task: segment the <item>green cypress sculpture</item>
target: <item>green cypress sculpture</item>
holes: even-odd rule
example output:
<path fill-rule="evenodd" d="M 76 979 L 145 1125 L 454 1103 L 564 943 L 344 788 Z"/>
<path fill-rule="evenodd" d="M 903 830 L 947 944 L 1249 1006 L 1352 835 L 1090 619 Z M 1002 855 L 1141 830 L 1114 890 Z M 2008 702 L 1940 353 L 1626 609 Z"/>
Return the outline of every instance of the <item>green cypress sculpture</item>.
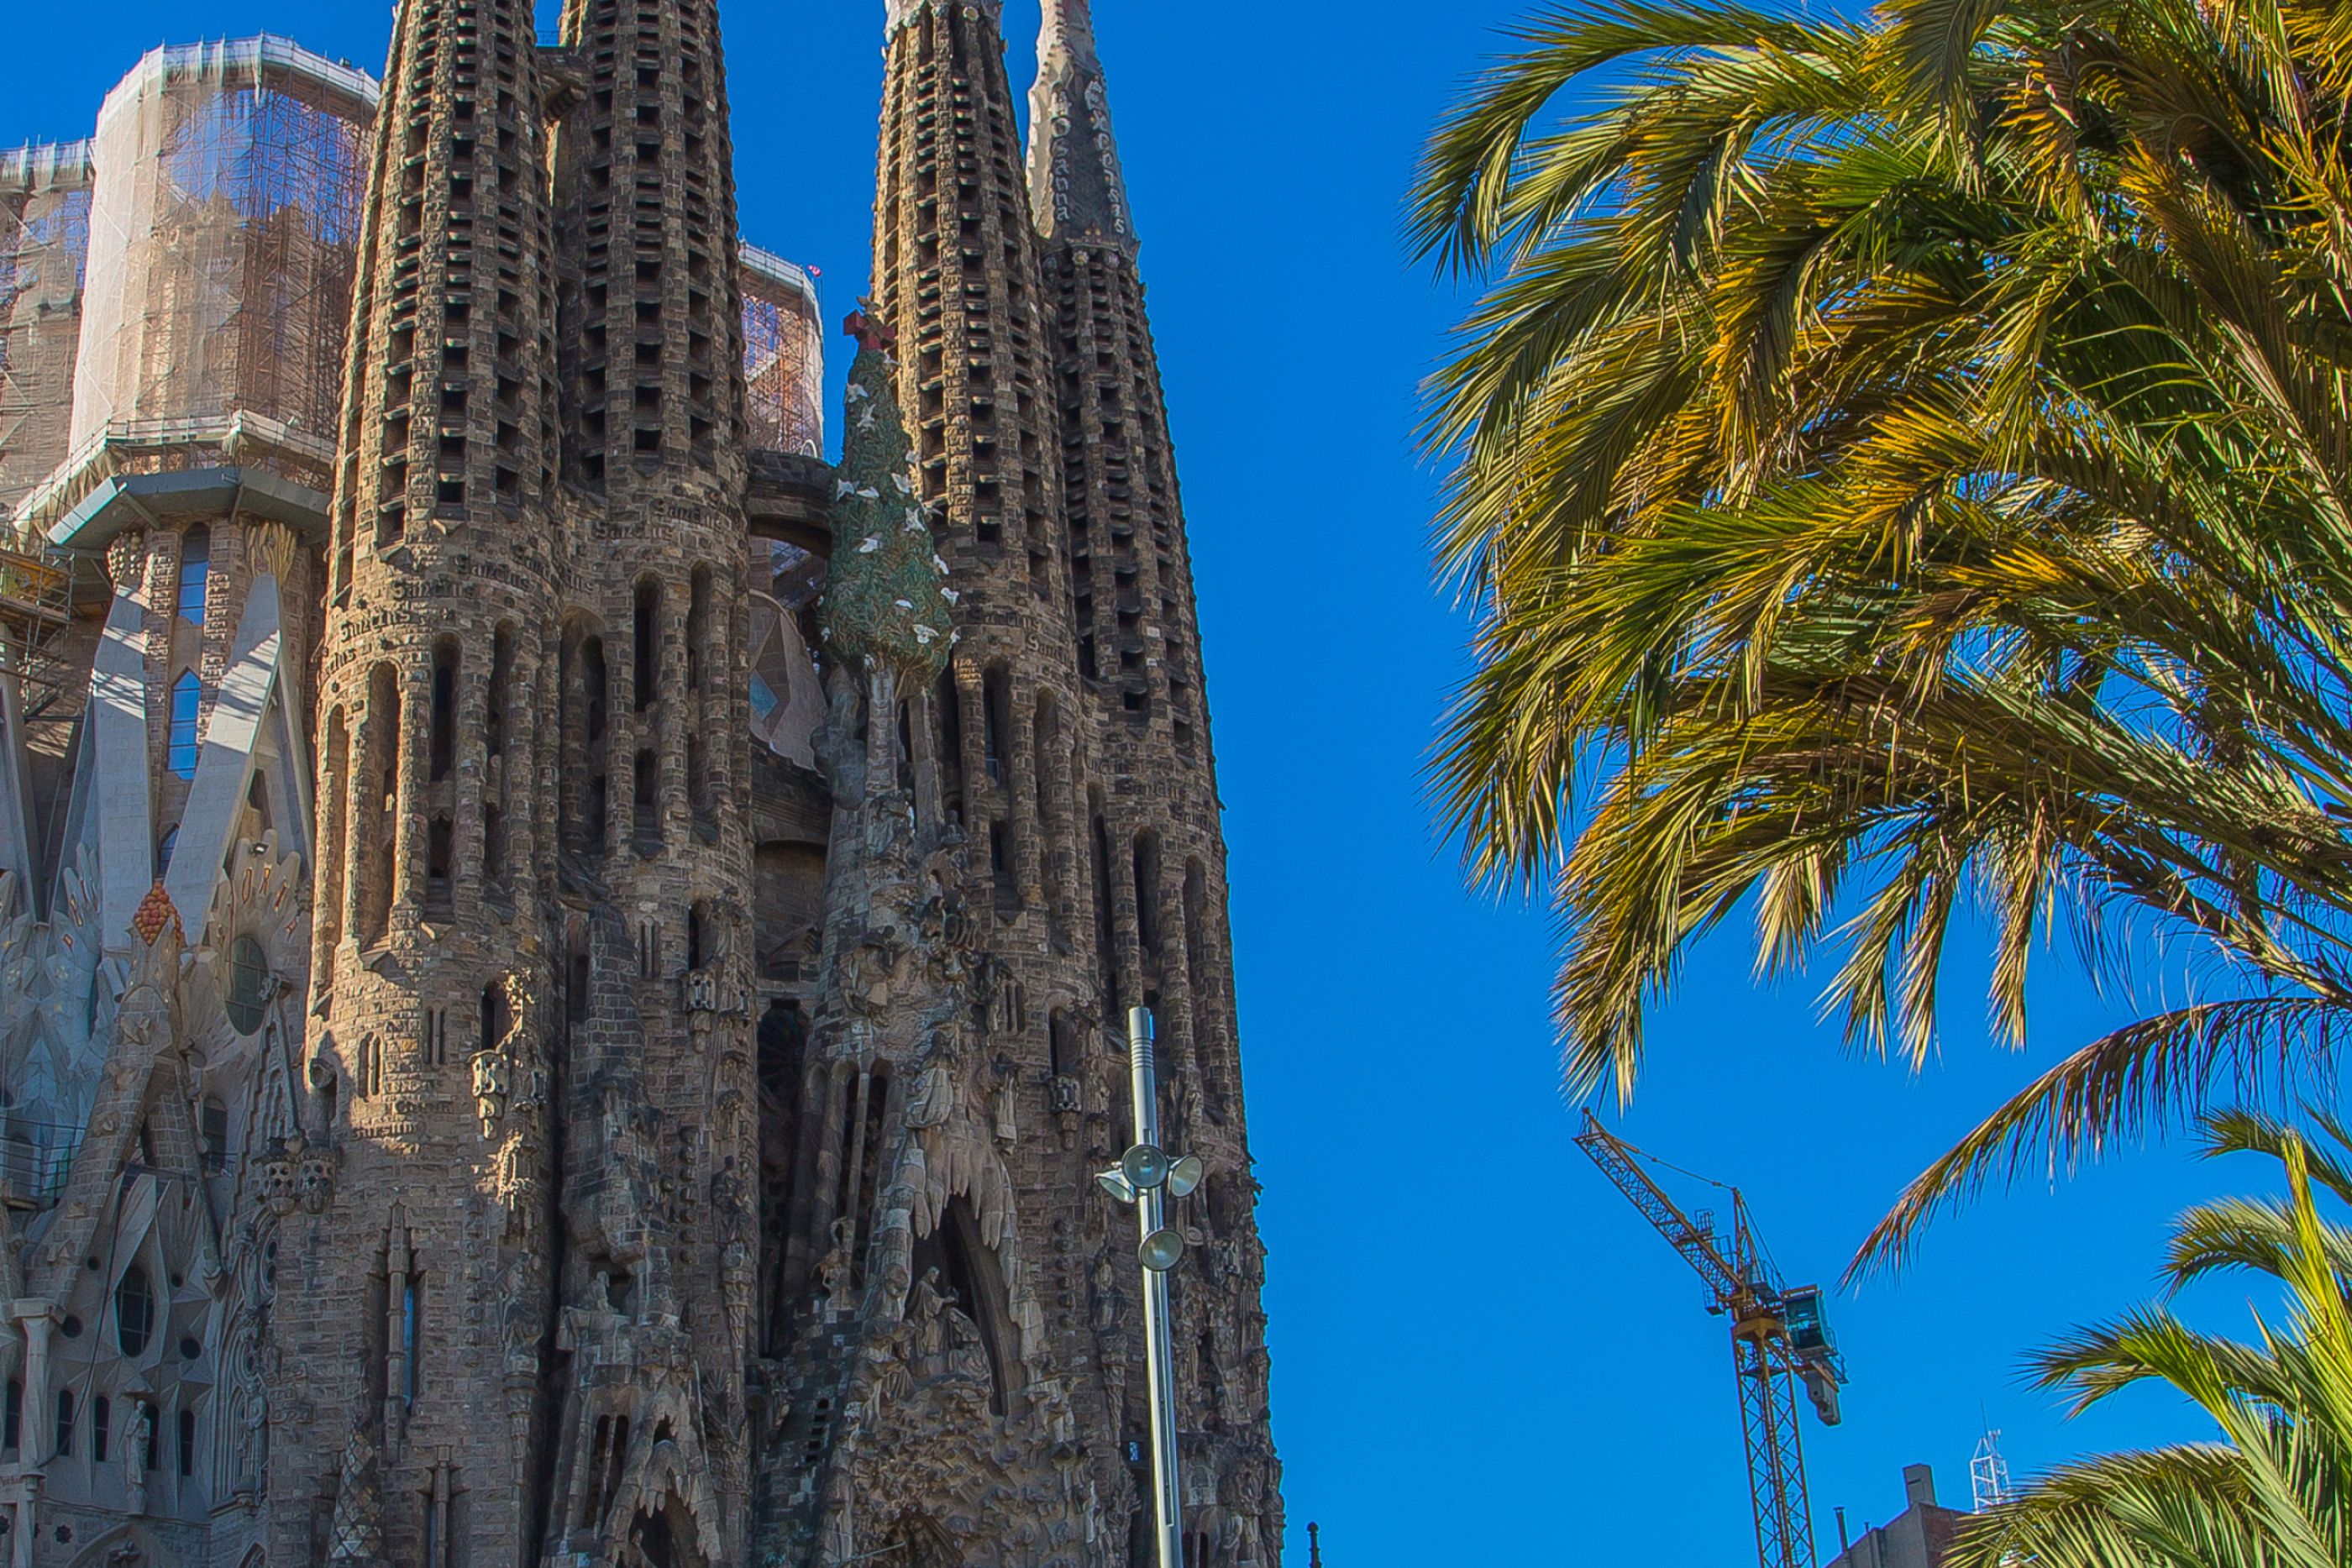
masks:
<path fill-rule="evenodd" d="M 849 316 L 845 329 L 860 342 L 845 392 L 844 445 L 829 517 L 835 543 L 823 608 L 824 635 L 836 655 L 854 667 L 887 666 L 905 681 L 929 683 L 945 667 L 955 636 L 950 619 L 956 594 L 946 587 L 947 568 L 937 553 L 925 503 L 919 497 L 911 446 L 893 387 L 888 349 L 895 336 L 859 311 Z"/>

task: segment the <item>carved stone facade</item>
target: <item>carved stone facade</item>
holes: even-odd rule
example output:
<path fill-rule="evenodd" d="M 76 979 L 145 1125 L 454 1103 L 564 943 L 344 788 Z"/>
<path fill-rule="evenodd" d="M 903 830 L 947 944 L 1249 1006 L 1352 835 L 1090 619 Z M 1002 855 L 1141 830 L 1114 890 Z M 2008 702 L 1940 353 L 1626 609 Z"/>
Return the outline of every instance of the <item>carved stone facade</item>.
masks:
<path fill-rule="evenodd" d="M 1151 1543 L 1135 1220 L 1089 1180 L 1129 1142 L 1123 1011 L 1159 1017 L 1166 1133 L 1211 1173 L 1171 1214 L 1191 1245 L 1173 1277 L 1188 1568 L 1273 1568 L 1282 1537 L 1217 805 L 1185 535 L 1128 205 L 1085 0 L 1049 0 L 1024 149 L 993 4 L 889 0 L 872 298 L 856 317 L 841 465 L 753 445 L 745 377 L 773 374 L 788 266 L 760 257 L 761 330 L 747 341 L 724 56 L 709 0 L 568 0 L 557 45 L 538 44 L 525 0 L 400 0 L 383 89 L 270 39 L 257 45 L 355 130 L 366 191 L 339 220 L 352 310 L 335 446 L 241 411 L 193 458 L 117 431 L 32 490 L 11 519 L 24 559 L 67 564 L 68 613 L 46 654 L 76 673 L 47 692 L 0 669 L 0 1516 L 13 1568 L 96 1563 L 700 1568 L 888 1562 L 910 1568 L 1142 1568 Z"/>

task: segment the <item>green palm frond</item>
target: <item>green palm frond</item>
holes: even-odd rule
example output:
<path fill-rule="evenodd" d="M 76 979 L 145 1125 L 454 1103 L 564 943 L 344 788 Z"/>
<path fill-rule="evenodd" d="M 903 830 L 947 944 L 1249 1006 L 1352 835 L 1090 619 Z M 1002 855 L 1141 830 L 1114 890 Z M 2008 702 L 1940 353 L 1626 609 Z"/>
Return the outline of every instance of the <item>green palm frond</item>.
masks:
<path fill-rule="evenodd" d="M 2182 937 L 2212 961 L 2216 999 L 2122 1029 L 2062 1061 L 1913 1186 L 1860 1262 L 1896 1259 L 1912 1227 L 1985 1181 L 2078 1159 L 2246 1094 L 2248 1071 L 2288 1096 L 2326 1066 L 2352 998 L 2352 95 L 2336 7 L 2195 0 L 1904 0 L 1851 26 L 1709 5 L 1559 8 L 1532 21 L 1430 142 L 1408 226 L 1422 256 L 1487 280 L 1428 397 L 1427 450 L 1449 468 L 1434 544 L 1475 621 L 1474 667 L 1447 713 L 1431 787 L 1475 882 L 1551 885 L 1565 945 L 1554 993 L 1569 1089 L 1634 1092 L 1647 1011 L 1670 993 L 1689 945 L 1729 918 L 1752 917 L 1759 969 L 1826 968 L 1826 1000 L 1858 1045 L 1921 1061 L 1933 1047 L 1948 941 L 1972 916 L 1995 933 L 1989 1006 L 2000 1039 L 2025 1042 L 2029 971 L 2059 936 L 2111 979 L 2137 939 Z M 1548 119 L 1604 67 L 1592 107 Z"/>
<path fill-rule="evenodd" d="M 2159 1307 L 2142 1308 L 2109 1323 L 2078 1330 L 2034 1358 L 2032 1370 L 2042 1385 L 2071 1391 L 2077 1412 L 2123 1388 L 2156 1381 L 2184 1394 L 2221 1429 L 2222 1440 L 2090 1458 L 2035 1479 L 2018 1498 L 1963 1521 L 1948 1568 L 1997 1568 L 2028 1563 L 2041 1568 L 2339 1568 L 2352 1551 L 2352 1314 L 2344 1288 L 2347 1230 L 2319 1215 L 2312 1193 L 2317 1160 L 2299 1135 L 2270 1117 L 2231 1113 L 2208 1124 L 2211 1148 L 2260 1148 L 2280 1158 L 2289 1187 L 2284 1202 L 2220 1202 L 2191 1212 L 2175 1230 L 2173 1260 L 2205 1256 L 2208 1216 L 2258 1214 L 2262 1242 L 2228 1261 L 2271 1274 L 2286 1286 L 2287 1322 L 2249 1343 L 2196 1332 Z"/>

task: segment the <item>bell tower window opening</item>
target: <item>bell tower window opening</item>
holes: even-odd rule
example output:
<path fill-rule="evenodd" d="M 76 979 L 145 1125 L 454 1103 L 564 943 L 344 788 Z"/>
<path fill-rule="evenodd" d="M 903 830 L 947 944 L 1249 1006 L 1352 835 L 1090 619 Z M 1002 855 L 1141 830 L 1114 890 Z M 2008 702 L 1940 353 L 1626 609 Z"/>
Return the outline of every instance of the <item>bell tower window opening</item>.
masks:
<path fill-rule="evenodd" d="M 710 666 L 710 632 L 712 586 L 711 569 L 707 565 L 697 565 L 691 575 L 687 653 L 686 688 L 696 693 L 703 689 Z"/>
<path fill-rule="evenodd" d="M 148 1277 L 142 1267 L 133 1263 L 124 1273 L 114 1294 L 118 1344 L 125 1356 L 135 1358 L 143 1353 L 152 1334 L 155 1318 L 155 1298 Z"/>
<path fill-rule="evenodd" d="M 183 536 L 178 580 L 177 612 L 180 618 L 199 627 L 205 623 L 208 594 L 210 535 L 208 528 L 198 526 L 188 528 Z"/>
<path fill-rule="evenodd" d="M 73 1451 L 76 1406 L 74 1394 L 68 1389 L 60 1389 L 57 1395 L 55 1402 L 55 1421 L 56 1452 L 60 1457 L 71 1457 Z"/>
<path fill-rule="evenodd" d="M 515 631 L 510 623 L 500 623 L 494 632 L 491 675 L 484 716 L 485 752 L 489 758 L 502 757 L 506 751 L 513 698 L 515 648 Z"/>
<path fill-rule="evenodd" d="M 509 1009 L 505 987 L 495 982 L 484 988 L 480 1000 L 480 1049 L 487 1051 L 498 1048 L 509 1031 Z"/>
<path fill-rule="evenodd" d="M 199 748 L 198 721 L 202 687 L 194 671 L 183 671 L 171 686 L 167 741 L 167 765 L 173 772 L 184 780 L 193 780 L 196 770 Z"/>
<path fill-rule="evenodd" d="M 102 1395 L 96 1397 L 92 1405 L 91 1440 L 91 1460 L 92 1464 L 106 1462 L 110 1457 L 111 1417 L 111 1399 Z"/>
<path fill-rule="evenodd" d="M 1160 859 L 1157 835 L 1149 829 L 1137 832 L 1132 846 L 1134 883 L 1137 904 L 1137 928 L 1139 944 L 1147 953 L 1157 953 L 1160 944 L 1160 925 L 1159 907 Z"/>
<path fill-rule="evenodd" d="M 932 706 L 936 729 L 934 752 L 939 763 L 942 811 L 948 819 L 961 822 L 964 815 L 962 735 L 959 692 L 952 670 L 942 671 L 935 685 Z"/>
<path fill-rule="evenodd" d="M 659 768 L 656 753 L 650 747 L 637 751 L 634 764 L 633 796 L 633 827 L 638 854 L 649 857 L 658 852 L 662 837 L 658 795 Z"/>
<path fill-rule="evenodd" d="M 457 689 L 461 658 L 456 642 L 445 639 L 436 644 L 433 658 L 429 739 L 429 780 L 437 783 L 449 778 L 455 766 Z"/>
<path fill-rule="evenodd" d="M 413 1272 L 405 1283 L 402 1298 L 400 1329 L 404 1355 L 403 1386 L 400 1392 L 404 1404 L 414 1406 L 421 1387 L 421 1375 L 419 1352 L 421 1318 L 421 1282 Z"/>
<path fill-rule="evenodd" d="M 991 784 L 1002 786 L 1004 782 L 1005 764 L 1011 730 L 1009 677 L 1002 664 L 990 667 L 983 675 L 983 754 L 986 771 Z"/>
<path fill-rule="evenodd" d="M 388 936 L 390 913 L 396 894 L 400 758 L 401 699 L 392 666 L 379 664 L 372 673 L 365 720 L 364 763 L 358 772 L 362 831 L 357 833 L 363 882 L 360 940 L 363 947 L 380 943 Z"/>
<path fill-rule="evenodd" d="M 649 579 L 640 580 L 635 589 L 633 628 L 634 701 L 635 712 L 646 712 L 659 698 L 658 677 L 660 587 L 655 580 Z"/>
<path fill-rule="evenodd" d="M 182 1408 L 178 1413 L 177 1473 L 183 1478 L 192 1477 L 194 1471 L 197 1418 L 194 1409 Z"/>

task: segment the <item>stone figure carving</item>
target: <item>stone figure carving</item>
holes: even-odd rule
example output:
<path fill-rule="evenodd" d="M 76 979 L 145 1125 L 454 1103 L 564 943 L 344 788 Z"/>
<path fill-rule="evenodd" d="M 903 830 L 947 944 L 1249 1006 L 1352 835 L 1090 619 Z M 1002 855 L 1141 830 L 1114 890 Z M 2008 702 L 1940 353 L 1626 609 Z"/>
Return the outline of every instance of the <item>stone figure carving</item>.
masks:
<path fill-rule="evenodd" d="M 956 1305 L 956 1294 L 950 1290 L 945 1293 L 946 1304 L 941 1313 L 946 1330 L 948 1375 L 987 1385 L 991 1381 L 991 1369 L 980 1331 L 974 1320 Z"/>
<path fill-rule="evenodd" d="M 1261 1514 L 1264 1504 L 1264 1478 L 1255 1461 L 1244 1461 L 1229 1474 L 1220 1490 L 1225 1511 L 1217 1543 L 1218 1561 L 1231 1568 L 1260 1568 L 1263 1563 Z"/>
<path fill-rule="evenodd" d="M 123 1435 L 122 1457 L 126 1480 L 127 1511 L 135 1517 L 146 1512 L 146 1452 L 152 1435 L 152 1415 L 148 1403 L 142 1398 L 130 1401 L 131 1414 Z"/>
<path fill-rule="evenodd" d="M 291 1139 L 273 1138 L 266 1149 L 261 1163 L 263 1200 L 271 1214 L 282 1218 L 292 1212 L 299 1201 L 298 1166 L 301 1139 L 298 1134 Z"/>
<path fill-rule="evenodd" d="M 946 1328 L 941 1317 L 954 1293 L 942 1286 L 938 1267 L 928 1268 L 909 1291 L 907 1318 L 914 1327 L 913 1351 L 918 1377 L 936 1376 L 942 1366 L 946 1344 Z"/>
<path fill-rule="evenodd" d="M 504 1049 L 493 1045 L 481 1051 L 471 1059 L 472 1090 L 483 1139 L 494 1138 L 508 1106 L 510 1085 L 509 1070 Z"/>
<path fill-rule="evenodd" d="M 299 1149 L 299 1175 L 297 1178 L 299 1205 L 305 1212 L 314 1216 L 323 1214 L 331 1200 L 334 1183 L 335 1158 L 332 1149 L 303 1146 L 299 1134 L 293 1142 Z"/>
<path fill-rule="evenodd" d="M 855 1221 L 850 1216 L 835 1220 L 832 1230 L 833 1245 L 820 1263 L 818 1272 L 826 1310 L 834 1313 L 846 1312 L 853 1308 L 852 1293 L 854 1230 Z"/>
<path fill-rule="evenodd" d="M 1011 1148 L 1017 1141 L 1016 1106 L 1019 1068 L 1010 1056 L 1001 1053 L 994 1059 L 991 1069 L 994 1082 L 991 1103 L 993 1135 L 999 1143 Z"/>
<path fill-rule="evenodd" d="M 907 1096 L 905 1118 L 908 1127 L 925 1129 L 943 1124 L 952 1113 L 956 1099 L 950 1070 L 936 1046 L 926 1053 L 926 1062 Z"/>

